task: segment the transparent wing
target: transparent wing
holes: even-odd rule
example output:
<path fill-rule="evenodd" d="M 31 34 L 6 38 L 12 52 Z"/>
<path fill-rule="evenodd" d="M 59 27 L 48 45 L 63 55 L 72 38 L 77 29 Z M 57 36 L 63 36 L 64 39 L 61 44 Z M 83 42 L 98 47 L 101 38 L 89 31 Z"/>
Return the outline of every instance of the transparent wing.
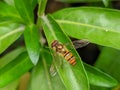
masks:
<path fill-rule="evenodd" d="M 58 55 L 60 54 L 54 51 L 53 57 L 54 57 L 53 63 L 51 64 L 50 68 L 49 72 L 50 70 L 50 74 L 53 78 L 57 73 L 57 69 L 55 68 L 58 68 L 58 69 L 62 67 L 63 59 L 62 61 L 61 55 Z M 55 66 L 56 64 L 56 67 Z"/>
<path fill-rule="evenodd" d="M 84 47 L 90 43 L 89 41 L 85 40 L 74 40 L 76 41 L 72 41 L 74 46 L 76 49 Z"/>
<path fill-rule="evenodd" d="M 53 63 L 50 67 L 50 74 L 53 78 L 57 73 L 57 71 Z"/>

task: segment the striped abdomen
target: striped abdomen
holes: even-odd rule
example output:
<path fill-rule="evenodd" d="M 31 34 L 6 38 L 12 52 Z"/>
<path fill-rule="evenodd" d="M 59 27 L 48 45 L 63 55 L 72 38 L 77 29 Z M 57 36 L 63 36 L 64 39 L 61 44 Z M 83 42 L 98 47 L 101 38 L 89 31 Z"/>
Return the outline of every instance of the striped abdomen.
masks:
<path fill-rule="evenodd" d="M 66 60 L 72 65 L 75 65 L 76 64 L 76 60 L 72 53 L 71 52 L 67 50 L 65 54 L 63 55 Z"/>

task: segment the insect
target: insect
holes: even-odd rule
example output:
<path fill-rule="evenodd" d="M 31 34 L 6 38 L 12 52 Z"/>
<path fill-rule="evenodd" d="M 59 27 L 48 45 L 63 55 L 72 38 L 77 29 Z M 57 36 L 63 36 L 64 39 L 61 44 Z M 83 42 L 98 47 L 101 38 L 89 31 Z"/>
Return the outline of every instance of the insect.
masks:
<path fill-rule="evenodd" d="M 57 52 L 63 56 L 71 65 L 75 65 L 76 63 L 76 59 L 70 51 L 62 44 L 58 41 L 56 40 L 54 40 L 51 45 L 52 48 Z"/>
<path fill-rule="evenodd" d="M 62 55 L 60 56 L 63 56 L 71 65 L 75 65 L 76 63 L 76 59 L 74 55 L 64 46 L 66 45 L 61 44 L 58 40 L 54 40 L 51 44 L 51 46 L 54 50 L 60 54 Z M 73 40 L 73 44 L 77 50 L 78 47 L 79 48 L 83 47 L 89 44 L 89 42 L 85 40 L 75 40 L 74 42 Z M 50 68 L 50 72 L 51 76 L 55 76 L 57 72 L 56 73 L 56 69 L 54 65 L 52 64 Z M 58 60 L 59 62 L 60 65 L 60 60 Z"/>

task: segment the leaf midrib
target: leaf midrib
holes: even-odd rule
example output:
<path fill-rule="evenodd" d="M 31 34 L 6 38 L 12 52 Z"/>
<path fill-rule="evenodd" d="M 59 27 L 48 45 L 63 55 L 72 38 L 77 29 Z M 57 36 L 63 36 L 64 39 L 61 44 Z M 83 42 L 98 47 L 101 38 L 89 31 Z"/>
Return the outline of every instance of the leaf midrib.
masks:
<path fill-rule="evenodd" d="M 105 28 L 98 26 L 94 26 L 96 25 L 89 24 L 78 22 L 66 20 L 60 20 L 56 19 L 57 22 L 60 23 L 66 23 L 74 25 L 86 26 L 87 27 L 94 28 L 108 32 L 120 33 L 120 32 L 107 28 Z"/>
<path fill-rule="evenodd" d="M 24 27 L 23 26 L 21 27 L 16 29 L 11 32 L 8 33 L 0 37 L 0 41 L 1 40 L 7 37 L 16 33 L 24 31 Z"/>

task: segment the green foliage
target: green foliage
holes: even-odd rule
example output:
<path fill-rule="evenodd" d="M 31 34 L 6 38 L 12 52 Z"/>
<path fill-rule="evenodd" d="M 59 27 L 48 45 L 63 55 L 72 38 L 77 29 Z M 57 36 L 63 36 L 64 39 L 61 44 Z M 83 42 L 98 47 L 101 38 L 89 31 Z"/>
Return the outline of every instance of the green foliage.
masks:
<path fill-rule="evenodd" d="M 30 58 L 34 65 L 36 65 L 38 61 L 39 57 L 40 47 L 39 40 L 39 36 L 37 27 L 34 25 L 30 25 L 28 26 L 27 26 L 24 32 L 24 35 L 26 47 Z"/>
<path fill-rule="evenodd" d="M 119 50 L 111 49 L 113 48 L 120 49 L 120 29 L 119 31 L 120 17 L 119 19 L 120 14 L 119 10 L 109 9 L 105 8 L 91 7 L 81 7 L 67 8 L 56 12 L 52 14 L 45 15 L 45 9 L 47 4 L 47 0 L 5 0 L 0 2 L 0 57 L 0 90 L 16 90 L 19 85 L 19 80 L 22 75 L 27 72 L 30 72 L 31 75 L 30 80 L 28 87 L 28 90 L 67 90 L 65 89 L 72 90 L 110 90 L 114 87 L 117 86 L 120 82 L 119 63 L 120 65 L 119 58 Z M 107 46 L 101 49 L 100 55 L 96 62 L 95 67 L 87 64 L 82 61 L 79 55 L 74 47 L 70 37 L 78 39 L 85 39 L 89 41 L 98 45 Z M 52 49 L 51 44 L 54 40 L 58 41 L 62 44 L 72 53 L 76 60 L 76 65 L 72 65 L 59 53 Z M 69 3 L 76 3 L 81 2 L 90 3 L 97 2 L 95 3 L 103 2 L 106 7 L 110 5 L 110 0 L 57 0 L 59 1 Z M 11 45 L 16 41 L 22 43 L 19 39 L 20 38 L 26 43 L 22 47 L 18 43 L 13 51 L 11 49 Z M 45 35 L 48 44 L 47 49 L 43 41 L 43 37 L 42 28 Z M 34 15 L 35 14 L 39 17 L 35 17 Z M 34 12 L 35 9 L 38 12 Z M 65 45 L 68 43 L 70 45 Z M 97 69 L 100 68 L 101 70 Z"/>
<path fill-rule="evenodd" d="M 71 90 L 76 89 L 84 90 L 88 90 L 89 86 L 88 85 L 87 78 L 85 77 L 86 75 L 84 70 L 82 64 L 80 57 L 78 56 L 76 52 L 73 48 L 67 47 L 74 54 L 77 60 L 77 65 L 74 66 L 74 67 L 63 61 L 67 61 L 65 60 L 60 62 L 62 62 L 62 66 L 60 69 L 59 64 L 59 60 L 55 60 L 54 63 L 55 61 L 55 65 L 59 75 L 64 83 L 67 89 Z M 49 47 L 51 47 L 51 43 L 55 40 L 57 40 L 64 44 L 68 42 L 68 43 L 72 44 L 68 37 L 63 33 L 65 32 L 62 32 L 60 27 L 58 25 L 50 15 L 48 15 L 48 17 L 43 16 L 42 18 L 43 22 L 42 21 L 43 25 L 43 26 L 45 34 L 48 37 L 46 37 L 48 41 Z M 57 58 L 54 59 L 60 59 L 58 58 L 60 56 L 56 56 Z M 63 57 L 62 59 L 64 59 Z M 79 70 L 80 68 L 80 72 Z"/>
<path fill-rule="evenodd" d="M 107 9 L 103 8 L 87 7 L 80 7 L 76 8 L 68 8 L 57 12 L 53 14 L 53 15 L 56 20 L 60 25 L 64 32 L 65 32 L 70 36 L 79 39 L 86 39 L 93 43 L 99 44 L 100 45 L 107 46 L 115 48 L 120 49 L 120 36 L 119 32 L 120 32 L 119 28 L 119 23 L 120 17 L 119 19 L 120 12 L 117 10 Z M 62 17 L 63 16 L 65 17 Z"/>

